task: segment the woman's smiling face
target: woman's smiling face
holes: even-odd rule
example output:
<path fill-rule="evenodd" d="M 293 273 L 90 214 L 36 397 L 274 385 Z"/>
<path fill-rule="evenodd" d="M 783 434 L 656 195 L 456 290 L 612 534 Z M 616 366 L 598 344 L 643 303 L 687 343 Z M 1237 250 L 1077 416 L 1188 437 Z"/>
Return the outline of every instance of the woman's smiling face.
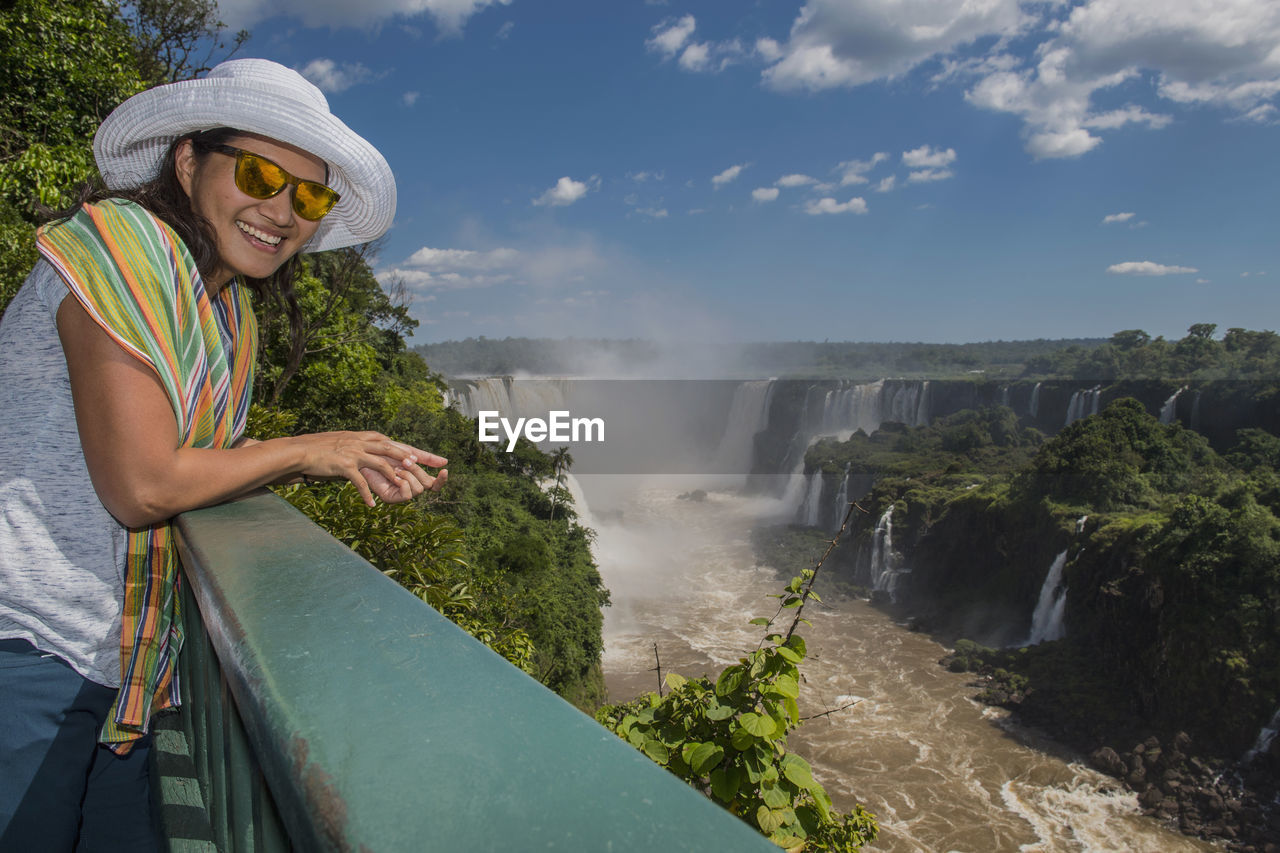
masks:
<path fill-rule="evenodd" d="M 235 182 L 236 157 L 220 152 L 196 152 L 191 140 L 180 143 L 176 158 L 177 175 L 191 202 L 193 210 L 211 224 L 220 259 L 217 271 L 206 279 L 206 287 L 214 293 L 237 275 L 253 278 L 266 278 L 303 247 L 315 233 L 321 223 L 299 217 L 291 207 L 295 187 L 289 186 L 269 199 L 257 199 L 241 191 Z M 323 183 L 326 178 L 326 167 L 323 160 L 294 146 L 247 132 L 231 138 L 226 144 L 268 158 L 298 178 Z"/>

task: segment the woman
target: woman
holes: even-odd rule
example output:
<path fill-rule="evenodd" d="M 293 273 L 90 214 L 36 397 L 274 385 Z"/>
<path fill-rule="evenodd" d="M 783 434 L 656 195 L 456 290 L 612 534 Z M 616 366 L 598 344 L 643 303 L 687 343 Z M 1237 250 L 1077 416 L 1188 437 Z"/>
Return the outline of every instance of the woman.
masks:
<path fill-rule="evenodd" d="M 261 486 L 313 478 L 349 480 L 366 500 L 403 501 L 443 485 L 446 459 L 369 432 L 334 432 L 257 442 L 243 438 L 257 339 L 247 288 L 287 287 L 296 254 L 372 241 L 388 229 L 396 206 L 394 180 L 382 155 L 330 113 L 323 95 L 295 72 L 265 60 L 238 60 L 220 64 L 204 78 L 162 86 L 136 95 L 107 117 L 94 139 L 95 156 L 108 191 L 39 231 L 40 261 L 0 323 L 0 796 L 0 850 L 148 850 L 154 847 L 148 810 L 147 767 L 149 717 L 178 703 L 175 663 L 182 630 L 174 609 L 177 568 L 168 521 L 179 512 L 224 501 Z"/>

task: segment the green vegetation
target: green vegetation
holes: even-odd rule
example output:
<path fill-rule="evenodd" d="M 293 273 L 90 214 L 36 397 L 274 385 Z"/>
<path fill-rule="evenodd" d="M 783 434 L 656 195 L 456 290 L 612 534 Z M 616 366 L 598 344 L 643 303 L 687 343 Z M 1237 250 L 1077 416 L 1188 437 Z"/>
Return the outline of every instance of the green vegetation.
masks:
<path fill-rule="evenodd" d="M 1217 340 L 1215 324 L 1192 324 L 1186 336 L 1173 342 L 1138 330 L 1123 330 L 1108 339 L 1029 340 L 952 344 L 843 342 L 780 342 L 737 345 L 694 343 L 685 346 L 695 355 L 694 363 L 731 364 L 741 377 L 782 376 L 795 378 L 872 380 L 885 377 L 1014 381 L 1018 380 L 1067 379 L 1096 382 L 1131 380 L 1197 381 L 1219 379 L 1273 379 L 1280 375 L 1280 337 L 1274 332 L 1230 328 Z M 652 342 L 637 340 L 477 338 L 421 345 L 415 350 L 446 375 L 503 375 L 521 373 L 568 376 L 580 374 L 583 364 L 617 364 L 635 371 L 662 365 L 663 350 Z"/>
<path fill-rule="evenodd" d="M 879 511 L 895 506 L 894 540 L 911 572 L 910 605 L 933 630 L 998 646 L 1024 643 L 1041 585 L 1054 556 L 1066 549 L 1067 638 L 1021 650 L 994 650 L 963 641 L 949 665 L 993 676 L 988 698 L 1018 706 L 1030 719 L 1091 749 L 1114 737 L 1189 732 L 1202 750 L 1231 757 L 1241 754 L 1280 703 L 1280 516 L 1279 438 L 1257 429 L 1241 430 L 1236 446 L 1219 456 L 1200 435 L 1176 425 L 1162 425 L 1134 400 L 1120 398 L 1096 416 L 1076 421 L 1050 440 L 1010 426 L 1007 409 L 961 413 L 927 428 L 898 430 L 811 449 L 808 467 L 859 465 L 879 476 L 854 539 L 865 547 Z M 856 547 L 845 553 L 844 566 L 857 566 Z"/>
<path fill-rule="evenodd" d="M 782 375 L 787 377 L 876 379 L 886 376 L 944 378 L 972 378 L 978 374 L 1010 378 L 1022 377 L 1026 362 L 1071 347 L 1087 349 L 1104 343 L 1101 339 L 1075 339 L 947 344 L 827 342 L 780 342 L 737 345 L 691 342 L 680 352 L 682 362 L 730 365 L 743 377 Z M 446 375 L 502 375 L 522 373 L 571 377 L 580 373 L 584 364 L 615 364 L 631 372 L 663 367 L 667 349 L 649 341 L 638 340 L 477 338 L 420 345 L 415 350 Z"/>
<path fill-rule="evenodd" d="M 1107 343 L 1091 348 L 1074 346 L 1035 357 L 1026 362 L 1025 376 L 1060 377 L 1100 381 L 1119 379 L 1177 379 L 1181 380 L 1254 379 L 1274 380 L 1280 373 L 1280 336 L 1272 331 L 1253 331 L 1232 327 L 1219 339 L 1215 339 L 1216 324 L 1199 323 L 1191 325 L 1186 336 L 1177 341 L 1168 341 L 1161 337 L 1153 338 L 1143 330 L 1127 330 L 1116 333 Z"/>

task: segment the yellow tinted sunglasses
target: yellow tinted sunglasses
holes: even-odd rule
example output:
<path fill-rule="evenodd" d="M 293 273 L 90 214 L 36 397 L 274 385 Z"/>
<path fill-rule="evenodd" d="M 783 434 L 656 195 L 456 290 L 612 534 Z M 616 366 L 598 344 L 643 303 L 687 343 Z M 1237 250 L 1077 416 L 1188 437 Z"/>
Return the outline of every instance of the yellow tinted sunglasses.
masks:
<path fill-rule="evenodd" d="M 341 197 L 337 192 L 324 184 L 296 177 L 266 157 L 228 145 L 212 145 L 210 149 L 236 157 L 235 182 L 240 190 L 253 198 L 265 200 L 274 197 L 291 184 L 296 188 L 291 202 L 294 212 L 302 218 L 311 221 L 319 220 L 329 212 Z"/>

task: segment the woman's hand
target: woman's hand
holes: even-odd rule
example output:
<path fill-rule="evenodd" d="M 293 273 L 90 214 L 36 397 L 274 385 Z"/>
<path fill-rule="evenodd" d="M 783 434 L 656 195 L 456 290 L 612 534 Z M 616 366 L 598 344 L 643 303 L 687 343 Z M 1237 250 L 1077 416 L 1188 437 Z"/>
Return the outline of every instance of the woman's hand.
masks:
<path fill-rule="evenodd" d="M 387 502 L 395 503 L 407 501 L 427 490 L 439 491 L 448 477 L 446 469 L 433 476 L 422 467 L 441 468 L 448 462 L 444 457 L 393 440 L 378 432 L 349 432 L 343 431 L 303 435 L 284 440 L 301 446 L 304 456 L 301 474 L 312 477 L 349 480 L 357 488 L 366 504 L 373 507 L 375 494 Z"/>

